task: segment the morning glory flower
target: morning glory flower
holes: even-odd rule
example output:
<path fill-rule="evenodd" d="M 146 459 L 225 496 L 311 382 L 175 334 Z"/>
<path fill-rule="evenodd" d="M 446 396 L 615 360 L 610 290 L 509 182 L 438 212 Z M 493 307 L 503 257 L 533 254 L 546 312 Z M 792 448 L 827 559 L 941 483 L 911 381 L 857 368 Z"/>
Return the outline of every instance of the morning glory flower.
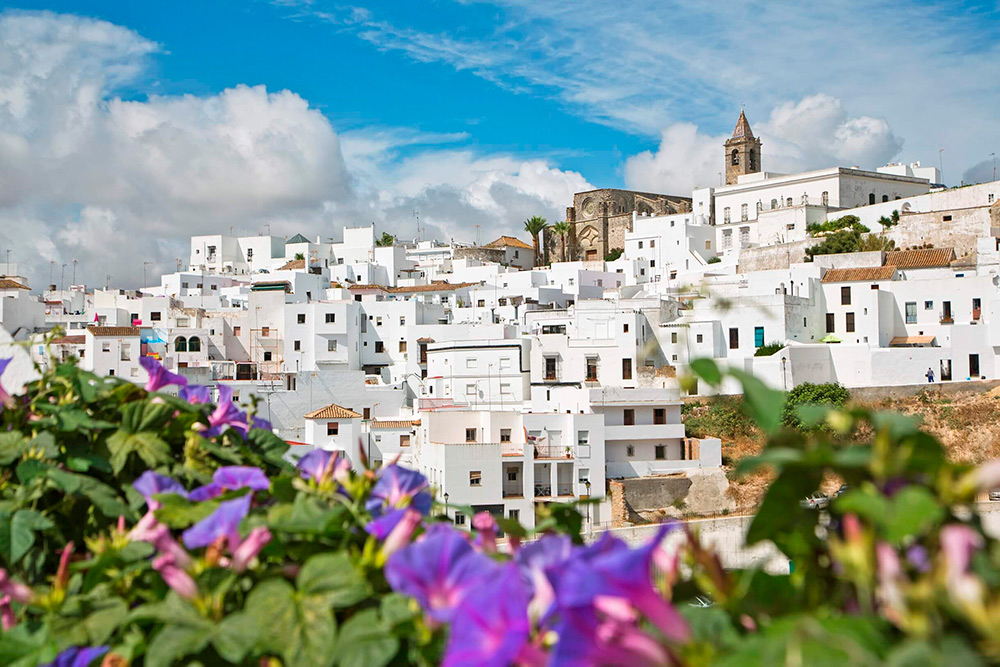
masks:
<path fill-rule="evenodd" d="M 637 627 L 634 620 L 621 615 L 621 609 L 615 611 L 611 606 L 603 605 L 609 613 L 598 613 L 598 609 L 582 607 L 564 611 L 555 630 L 559 638 L 555 646 L 549 663 L 554 667 L 601 667 L 605 665 L 662 665 L 671 664 L 670 657 L 658 641 Z"/>
<path fill-rule="evenodd" d="M 457 608 L 449 635 L 449 640 L 443 661 L 443 667 L 457 667 L 463 665 L 471 665 L 503 667 L 519 662 L 518 658 L 530 637 L 530 624 L 527 612 L 529 592 L 516 565 L 507 563 L 488 579 L 482 580 Z"/>
<path fill-rule="evenodd" d="M 152 392 L 157 391 L 165 386 L 172 385 L 186 386 L 188 382 L 187 378 L 181 375 L 175 374 L 169 371 L 155 359 L 151 357 L 141 357 L 139 361 L 142 368 L 147 371 L 149 378 L 145 386 L 146 392 Z"/>
<path fill-rule="evenodd" d="M 186 599 L 194 599 L 198 597 L 199 593 L 197 585 L 191 576 L 175 562 L 173 555 L 169 554 L 162 554 L 153 561 L 153 568 L 159 572 L 165 583 L 180 596 Z"/>
<path fill-rule="evenodd" d="M 17 618 L 13 611 L 11 604 L 11 598 L 9 595 L 0 596 L 0 626 L 5 631 L 9 630 L 17 625 Z"/>
<path fill-rule="evenodd" d="M 249 511 L 252 497 L 248 494 L 239 498 L 223 502 L 213 513 L 186 530 L 182 535 L 183 542 L 189 549 L 208 546 L 224 536 L 227 540 L 231 551 L 235 551 L 240 543 L 238 527 Z"/>
<path fill-rule="evenodd" d="M 226 491 L 248 488 L 252 490 L 266 490 L 270 488 L 270 482 L 261 469 L 250 466 L 225 466 L 216 470 L 211 483 L 192 490 L 188 495 L 189 499 L 199 502 L 220 496 Z"/>
<path fill-rule="evenodd" d="M 485 555 L 475 552 L 461 532 L 446 524 L 436 524 L 427 531 L 422 538 L 398 551 L 389 558 L 384 569 L 387 581 L 395 591 L 415 598 L 431 619 L 440 622 L 449 622 L 452 618 L 456 608 L 468 591 L 479 583 L 495 576 L 499 566 Z"/>
<path fill-rule="evenodd" d="M 9 575 L 5 569 L 0 568 L 0 594 L 8 596 L 13 600 L 21 604 L 27 604 L 31 602 L 35 595 L 31 588 L 22 583 L 16 582 L 10 579 Z"/>
<path fill-rule="evenodd" d="M 212 403 L 211 391 L 208 387 L 200 385 L 189 385 L 180 389 L 179 397 L 184 400 L 193 405 L 202 404 L 208 404 Z"/>
<path fill-rule="evenodd" d="M 318 485 L 332 481 L 342 482 L 347 478 L 347 473 L 350 468 L 350 462 L 343 452 L 318 449 L 313 449 L 298 460 L 296 465 L 302 478 L 315 481 Z"/>
<path fill-rule="evenodd" d="M 272 539 L 272 535 L 267 527 L 262 526 L 252 529 L 248 535 L 233 552 L 231 567 L 237 572 L 243 572 L 249 564 Z"/>
<path fill-rule="evenodd" d="M 524 546 L 515 553 L 514 561 L 519 567 L 523 576 L 533 589 L 533 593 L 529 607 L 529 615 L 536 620 L 541 618 L 549 612 L 555 600 L 555 593 L 550 578 L 549 572 L 558 569 L 569 557 L 573 548 L 571 539 L 564 535 L 545 534 L 539 539 Z"/>
<path fill-rule="evenodd" d="M 99 646 L 97 647 L 70 647 L 59 653 L 53 662 L 49 663 L 46 667 L 88 667 L 98 658 L 102 656 L 109 651 L 110 646 Z"/>
<path fill-rule="evenodd" d="M 171 493 L 180 495 L 186 497 L 187 493 L 183 486 L 177 481 L 172 478 L 148 470 L 132 483 L 133 488 L 141 494 L 145 499 L 148 507 L 152 510 L 158 509 L 160 505 L 157 501 L 153 499 L 153 495 Z"/>
<path fill-rule="evenodd" d="M 12 397 L 3 387 L 2 382 L 0 382 L 0 404 L 9 407 L 13 406 L 14 402 Z M 0 376 L 2 376 L 8 365 L 12 362 L 12 358 L 7 358 L 5 359 L 0 359 Z"/>
<path fill-rule="evenodd" d="M 209 426 L 203 433 L 204 437 L 213 437 L 219 435 L 227 425 L 245 436 L 248 426 L 246 416 L 232 401 L 233 389 L 226 385 L 221 385 L 219 389 L 219 401 L 214 411 L 208 416 Z"/>
<path fill-rule="evenodd" d="M 272 424 L 267 420 L 255 416 L 251 416 L 249 426 L 250 429 L 258 429 L 270 431 L 274 431 L 273 430 Z"/>
<path fill-rule="evenodd" d="M 489 553 L 496 552 L 497 548 L 496 541 L 498 530 L 498 525 L 495 519 L 491 513 L 487 511 L 482 511 L 474 515 L 472 522 L 473 529 L 477 532 L 476 543 L 482 550 Z"/>
<path fill-rule="evenodd" d="M 378 479 L 372 490 L 370 498 L 366 504 L 366 509 L 376 518 L 382 515 L 385 509 L 397 509 L 405 507 L 412 507 L 424 515 L 428 514 L 433 502 L 431 495 L 427 490 L 429 483 L 426 477 L 416 471 L 404 468 L 394 463 L 379 469 Z"/>

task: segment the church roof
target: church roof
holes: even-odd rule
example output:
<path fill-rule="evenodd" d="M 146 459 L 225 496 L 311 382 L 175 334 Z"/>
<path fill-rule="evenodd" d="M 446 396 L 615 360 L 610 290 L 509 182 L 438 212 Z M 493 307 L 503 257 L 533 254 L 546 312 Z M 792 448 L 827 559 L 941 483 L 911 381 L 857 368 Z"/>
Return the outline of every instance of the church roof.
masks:
<path fill-rule="evenodd" d="M 742 109 L 733 133 L 732 138 L 735 139 L 749 138 L 750 139 L 754 138 L 750 125 Z"/>

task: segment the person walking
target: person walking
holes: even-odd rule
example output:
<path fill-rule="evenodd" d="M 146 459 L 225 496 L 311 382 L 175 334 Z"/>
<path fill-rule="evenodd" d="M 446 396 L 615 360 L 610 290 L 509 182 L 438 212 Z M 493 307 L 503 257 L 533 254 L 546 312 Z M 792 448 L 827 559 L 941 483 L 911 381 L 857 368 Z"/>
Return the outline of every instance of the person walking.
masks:
<path fill-rule="evenodd" d="M 934 383 L 934 374 L 933 369 L 929 367 L 925 375 L 927 377 L 928 383 Z"/>

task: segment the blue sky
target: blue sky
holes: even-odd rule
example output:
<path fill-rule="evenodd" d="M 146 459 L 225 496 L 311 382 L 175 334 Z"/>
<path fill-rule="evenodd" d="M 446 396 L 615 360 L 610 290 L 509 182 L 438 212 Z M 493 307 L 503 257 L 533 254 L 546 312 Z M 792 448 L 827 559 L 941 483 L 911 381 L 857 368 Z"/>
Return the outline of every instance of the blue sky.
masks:
<path fill-rule="evenodd" d="M 107 249 L 100 236 L 114 234 L 128 256 L 142 254 L 164 270 L 184 255 L 188 235 L 224 231 L 339 236 L 340 227 L 368 224 L 412 239 L 415 208 L 432 236 L 471 241 L 475 228 L 518 234 L 523 219 L 537 213 L 558 220 L 576 190 L 613 186 L 688 195 L 693 187 L 716 184 L 722 160 L 720 142 L 730 133 L 742 104 L 763 144 L 764 169 L 785 172 L 839 165 L 873 168 L 890 161 L 942 162 L 948 184 L 987 178 L 1000 143 L 996 109 L 1000 108 L 1000 12 L 995 4 L 830 0 L 824 3 L 564 0 L 443 0 L 346 4 L 321 0 L 146 2 L 22 2 L 0 11 L 0 248 L 45 264 L 79 258 L 84 276 L 103 283 Z M 132 263 L 122 262 L 113 271 L 124 281 L 141 275 Z"/>

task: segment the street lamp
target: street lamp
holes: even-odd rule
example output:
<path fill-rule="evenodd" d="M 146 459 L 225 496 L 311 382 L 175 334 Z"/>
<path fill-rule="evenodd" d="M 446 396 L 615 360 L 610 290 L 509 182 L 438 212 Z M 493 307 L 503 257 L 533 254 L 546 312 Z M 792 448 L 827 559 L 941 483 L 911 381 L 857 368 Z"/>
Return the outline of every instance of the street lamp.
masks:
<path fill-rule="evenodd" d="M 786 369 L 787 359 L 785 356 L 781 356 L 782 373 L 783 389 L 787 389 Z"/>
<path fill-rule="evenodd" d="M 591 527 L 590 507 L 591 487 L 591 483 L 588 478 L 584 482 L 587 494 L 587 523 L 588 535 L 592 532 Z"/>
<path fill-rule="evenodd" d="M 445 502 L 446 516 L 448 516 L 449 508 L 448 503 L 449 499 L 449 495 L 446 491 L 443 495 Z"/>

